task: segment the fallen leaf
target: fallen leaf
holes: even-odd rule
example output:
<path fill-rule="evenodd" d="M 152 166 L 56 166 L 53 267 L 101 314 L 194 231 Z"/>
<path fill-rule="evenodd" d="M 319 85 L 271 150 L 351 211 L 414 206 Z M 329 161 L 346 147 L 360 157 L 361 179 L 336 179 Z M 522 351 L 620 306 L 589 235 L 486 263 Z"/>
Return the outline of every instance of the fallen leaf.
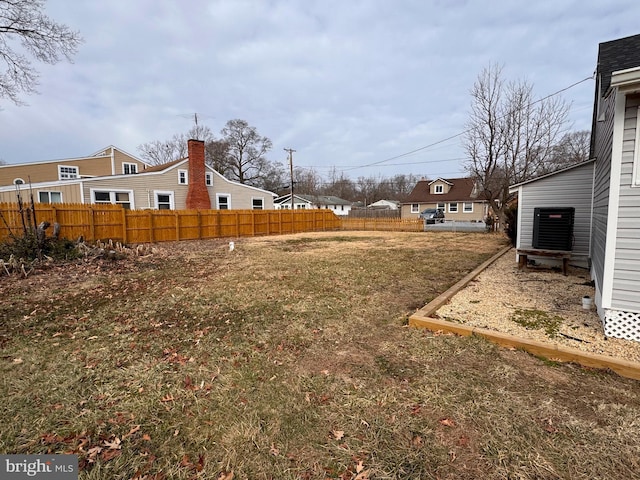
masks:
<path fill-rule="evenodd" d="M 151 437 L 147 434 L 143 434 L 142 439 L 146 441 L 151 441 Z"/>
<path fill-rule="evenodd" d="M 344 436 L 344 431 L 338 430 L 332 430 L 332 434 L 335 439 L 338 440 L 342 439 Z"/>
<path fill-rule="evenodd" d="M 121 444 L 121 440 L 117 437 L 115 437 L 114 440 L 110 441 L 105 440 L 103 443 L 106 448 L 113 450 L 118 450 L 122 448 Z"/>
<path fill-rule="evenodd" d="M 233 470 L 229 472 L 221 472 L 218 477 L 217 480 L 233 480 L 234 476 Z"/>
<path fill-rule="evenodd" d="M 365 470 L 361 472 L 357 474 L 357 476 L 353 479 L 356 480 L 369 480 L 369 470 Z"/>
<path fill-rule="evenodd" d="M 161 402 L 172 402 L 176 399 L 170 394 L 166 394 L 161 400 Z"/>
<path fill-rule="evenodd" d="M 453 427 L 456 425 L 454 421 L 452 419 L 448 418 L 444 418 L 440 420 L 440 424 L 441 424 L 448 427 Z"/>
<path fill-rule="evenodd" d="M 272 442 L 269 453 L 272 455 L 277 456 L 279 455 L 279 448 L 278 450 Z"/>
<path fill-rule="evenodd" d="M 105 462 L 110 460 L 121 455 L 122 454 L 121 450 L 104 450 L 101 454 L 100 456 L 101 460 L 105 461 Z"/>
<path fill-rule="evenodd" d="M 364 468 L 362 459 L 361 462 L 360 460 L 356 466 L 356 473 L 361 473 Z"/>
<path fill-rule="evenodd" d="M 415 435 L 412 439 L 412 445 L 416 446 L 417 447 L 422 445 L 423 444 L 423 440 L 421 436 L 419 435 Z"/>
<path fill-rule="evenodd" d="M 19 364 L 23 363 L 23 359 L 19 358 L 15 358 L 14 360 L 13 358 L 13 363 L 15 364 Z"/>
<path fill-rule="evenodd" d="M 131 436 L 140 430 L 141 426 L 139 425 L 135 425 L 135 426 L 131 428 L 129 432 L 126 434 L 122 436 L 123 440 Z"/>

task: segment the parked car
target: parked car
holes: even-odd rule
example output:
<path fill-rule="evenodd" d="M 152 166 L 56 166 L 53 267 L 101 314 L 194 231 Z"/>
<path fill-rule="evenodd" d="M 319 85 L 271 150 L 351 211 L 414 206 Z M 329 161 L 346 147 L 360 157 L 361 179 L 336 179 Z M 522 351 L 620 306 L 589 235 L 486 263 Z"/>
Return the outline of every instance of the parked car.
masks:
<path fill-rule="evenodd" d="M 430 208 L 424 210 L 420 213 L 419 218 L 424 219 L 427 224 L 431 224 L 440 223 L 444 222 L 445 215 L 441 209 L 436 209 Z"/>

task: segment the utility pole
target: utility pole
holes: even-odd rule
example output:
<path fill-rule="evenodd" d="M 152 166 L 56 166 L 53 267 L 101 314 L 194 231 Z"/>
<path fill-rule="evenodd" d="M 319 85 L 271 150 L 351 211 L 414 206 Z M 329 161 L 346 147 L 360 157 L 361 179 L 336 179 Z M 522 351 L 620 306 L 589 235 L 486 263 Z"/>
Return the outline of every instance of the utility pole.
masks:
<path fill-rule="evenodd" d="M 293 155 L 292 155 L 296 150 L 290 149 L 292 148 L 285 148 L 284 150 L 288 152 L 289 154 L 290 177 L 291 185 L 290 183 L 291 197 L 291 209 L 293 212 L 294 208 L 294 187 L 293 166 Z"/>

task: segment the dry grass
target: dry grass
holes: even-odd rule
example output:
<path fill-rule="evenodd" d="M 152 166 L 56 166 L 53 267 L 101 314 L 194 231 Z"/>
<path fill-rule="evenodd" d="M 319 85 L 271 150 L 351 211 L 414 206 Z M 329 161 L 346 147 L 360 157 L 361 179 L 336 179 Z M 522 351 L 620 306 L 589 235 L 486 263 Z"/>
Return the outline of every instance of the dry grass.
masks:
<path fill-rule="evenodd" d="M 78 264 L 52 270 L 25 280 L 2 279 L 0 315 L 1 376 L 0 451 L 8 453 L 78 452 L 84 479 L 185 478 L 245 479 L 471 479 L 638 478 L 640 384 L 611 374 L 544 362 L 521 352 L 502 350 L 481 340 L 441 335 L 406 328 L 406 318 L 503 246 L 499 237 L 478 234 L 370 233 L 327 233 L 237 240 L 233 253 L 222 240 L 163 245 L 159 254 L 127 264 Z"/>

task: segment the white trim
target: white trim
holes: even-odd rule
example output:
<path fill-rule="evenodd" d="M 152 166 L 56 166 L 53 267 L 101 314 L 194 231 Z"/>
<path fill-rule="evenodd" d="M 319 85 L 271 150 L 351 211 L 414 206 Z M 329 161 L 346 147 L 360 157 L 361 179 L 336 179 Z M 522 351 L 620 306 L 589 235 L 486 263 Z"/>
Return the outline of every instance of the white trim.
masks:
<path fill-rule="evenodd" d="M 428 185 L 430 185 L 438 181 L 441 181 L 451 186 L 454 184 L 441 177 L 439 177 L 434 180 L 428 183 Z"/>
<path fill-rule="evenodd" d="M 638 164 L 640 161 L 640 107 L 639 105 L 636 114 L 635 140 L 634 147 L 634 156 L 633 163 L 632 180 L 631 187 L 640 187 L 640 167 Z"/>
<path fill-rule="evenodd" d="M 521 243 L 522 221 L 522 208 L 518 208 L 517 222 L 516 243 L 516 248 L 521 248 Z M 521 201 L 523 193 L 523 186 L 521 185 L 518 189 L 518 201 L 521 205 Z M 516 255 L 516 259 L 519 260 L 519 255 Z"/>
<path fill-rule="evenodd" d="M 613 287 L 613 282 L 615 270 L 615 259 L 619 209 L 622 154 L 623 150 L 626 96 L 620 91 L 616 92 L 611 159 L 611 165 L 609 191 L 609 202 L 607 216 L 607 223 L 606 242 L 602 283 L 602 303 L 601 308 L 608 309 L 612 307 Z"/>
<path fill-rule="evenodd" d="M 459 213 L 459 211 L 458 204 L 461 202 L 449 202 L 448 205 L 448 213 Z M 456 210 L 451 210 L 451 207 L 454 203 L 456 206 Z"/>
<path fill-rule="evenodd" d="M 434 194 L 444 194 L 444 185 L 442 184 L 438 184 L 434 185 Z M 440 191 L 437 190 L 440 188 Z"/>
<path fill-rule="evenodd" d="M 111 167 L 112 171 L 112 175 L 115 175 L 116 173 L 115 159 L 114 148 L 110 146 Z"/>
<path fill-rule="evenodd" d="M 463 205 L 462 213 L 473 213 L 474 211 L 474 202 L 470 201 L 472 202 L 463 202 L 462 201 Z M 471 205 L 471 209 L 470 210 L 466 210 L 466 205 L 469 204 Z"/>
<path fill-rule="evenodd" d="M 216 193 L 216 209 L 220 210 L 220 204 L 219 200 L 222 196 L 223 197 L 227 198 L 227 209 L 230 210 L 232 209 L 231 204 L 231 194 L 227 193 Z"/>
<path fill-rule="evenodd" d="M 206 172 L 205 170 L 205 184 L 207 187 L 212 186 L 213 186 L 213 173 L 211 172 Z"/>
<path fill-rule="evenodd" d="M 419 203 L 411 203 L 410 206 L 410 213 L 420 213 L 420 208 Z M 414 206 L 416 207 L 414 210 Z"/>
<path fill-rule="evenodd" d="M 154 207 L 157 211 L 159 208 L 158 200 L 157 196 L 160 195 L 167 195 L 169 196 L 169 200 L 170 210 L 175 210 L 175 196 L 174 191 L 153 190 L 154 206 Z"/>
<path fill-rule="evenodd" d="M 14 185 L 24 185 L 26 184 L 24 180 L 20 177 L 18 177 L 14 179 L 12 183 Z M 19 181 L 20 181 L 20 183 L 16 183 Z"/>
<path fill-rule="evenodd" d="M 79 166 L 67 165 L 58 165 L 58 181 L 62 181 L 73 180 L 80 178 Z M 76 169 L 76 175 L 75 177 L 67 178 L 61 178 L 62 173 L 61 170 L 63 168 L 72 168 Z"/>
<path fill-rule="evenodd" d="M 611 88 L 620 87 L 624 88 L 634 84 L 640 83 L 640 67 L 635 67 L 629 69 L 614 71 L 611 76 L 611 82 L 610 84 Z"/>
<path fill-rule="evenodd" d="M 188 185 L 189 183 L 189 171 L 186 169 L 178 169 L 177 174 L 178 172 L 178 185 Z M 181 174 L 185 174 L 184 175 L 185 182 L 181 182 Z"/>

